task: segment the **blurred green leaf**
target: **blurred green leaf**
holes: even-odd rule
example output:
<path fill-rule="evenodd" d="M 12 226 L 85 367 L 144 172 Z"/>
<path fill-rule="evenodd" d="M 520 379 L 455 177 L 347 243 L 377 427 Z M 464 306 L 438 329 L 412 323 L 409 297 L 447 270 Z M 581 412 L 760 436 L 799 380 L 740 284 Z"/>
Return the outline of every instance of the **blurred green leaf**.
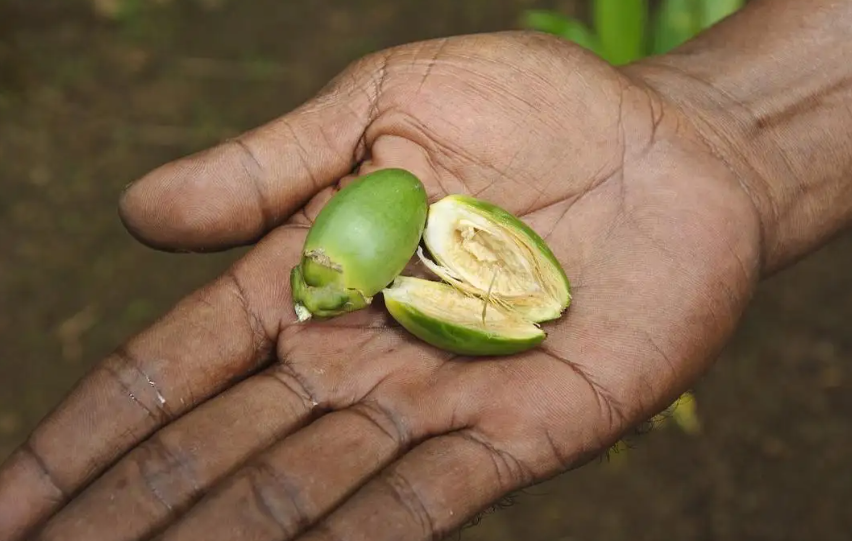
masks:
<path fill-rule="evenodd" d="M 702 30 L 710 27 L 729 15 L 742 8 L 744 4 L 744 0 L 699 0 L 701 15 L 700 23 Z"/>
<path fill-rule="evenodd" d="M 596 32 L 600 40 L 604 58 L 614 65 L 621 65 L 634 61 L 644 56 L 646 40 L 645 29 L 647 24 L 648 10 L 647 0 L 595 0 L 593 10 L 594 24 Z"/>
<path fill-rule="evenodd" d="M 696 35 L 700 30 L 700 11 L 699 0 L 662 0 L 656 14 L 651 49 L 651 54 L 663 54 L 675 48 Z M 712 3 L 716 0 L 708 0 Z"/>
<path fill-rule="evenodd" d="M 696 401 L 694 395 L 690 392 L 685 392 L 672 407 L 672 417 L 675 423 L 687 434 L 694 435 L 701 432 L 701 421 L 698 415 Z"/>
<path fill-rule="evenodd" d="M 524 13 L 523 26 L 527 28 L 556 35 L 573 42 L 599 55 L 602 53 L 598 39 L 590 29 L 581 22 L 566 16 L 546 10 L 529 10 Z"/>
<path fill-rule="evenodd" d="M 705 29 L 738 10 L 745 4 L 745 0 L 660 0 L 656 10 L 651 16 L 648 0 L 592 0 L 593 30 L 579 21 L 556 12 L 545 10 L 526 10 L 521 23 L 524 27 L 556 35 L 585 47 L 615 65 L 625 64 L 639 59 L 649 54 L 663 54 L 675 48 Z"/>

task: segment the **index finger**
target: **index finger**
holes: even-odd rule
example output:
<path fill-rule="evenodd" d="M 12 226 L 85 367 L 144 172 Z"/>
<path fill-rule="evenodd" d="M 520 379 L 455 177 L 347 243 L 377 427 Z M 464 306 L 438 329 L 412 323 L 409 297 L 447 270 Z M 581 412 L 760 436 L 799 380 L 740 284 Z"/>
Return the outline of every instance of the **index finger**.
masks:
<path fill-rule="evenodd" d="M 288 307 L 290 266 L 297 261 L 305 230 L 287 226 L 269 237 L 222 277 L 180 302 L 170 313 L 101 362 L 38 427 L 0 469 L 0 540 L 18 540 L 59 508 L 123 454 L 164 425 L 260 367 L 272 356 L 274 341 L 281 327 L 296 318 Z"/>

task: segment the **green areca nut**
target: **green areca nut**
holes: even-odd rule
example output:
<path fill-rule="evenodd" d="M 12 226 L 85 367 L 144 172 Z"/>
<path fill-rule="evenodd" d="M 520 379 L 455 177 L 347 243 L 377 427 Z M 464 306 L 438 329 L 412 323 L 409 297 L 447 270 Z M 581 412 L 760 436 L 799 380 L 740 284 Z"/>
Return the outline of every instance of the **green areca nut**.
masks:
<path fill-rule="evenodd" d="M 422 340 L 442 349 L 462 355 L 505 355 L 522 352 L 536 346 L 545 339 L 546 333 L 536 324 L 559 318 L 571 302 L 570 283 L 562 267 L 544 240 L 533 230 L 512 214 L 497 206 L 468 196 L 449 195 L 429 207 L 423 240 L 434 261 L 430 260 L 418 248 L 417 253 L 424 265 L 442 279 L 444 283 L 399 275 L 383 293 L 388 312 L 407 330 Z"/>
<path fill-rule="evenodd" d="M 423 233 L 428 209 L 428 202 L 424 186 L 419 179 L 409 172 L 399 169 L 383 169 L 357 179 L 334 195 L 319 213 L 306 238 L 300 263 L 292 269 L 290 278 L 294 308 L 300 322 L 314 317 L 327 318 L 362 309 L 371 304 L 372 298 L 395 279 L 414 255 Z"/>

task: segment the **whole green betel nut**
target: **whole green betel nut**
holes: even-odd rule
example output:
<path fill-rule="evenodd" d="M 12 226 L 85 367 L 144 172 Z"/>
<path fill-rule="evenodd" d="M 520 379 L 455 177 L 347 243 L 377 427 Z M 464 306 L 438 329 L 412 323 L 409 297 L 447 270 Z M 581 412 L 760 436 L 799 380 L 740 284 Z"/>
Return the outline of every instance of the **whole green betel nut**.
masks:
<path fill-rule="evenodd" d="M 402 169 L 383 169 L 357 179 L 334 195 L 319 213 L 306 238 L 300 263 L 292 269 L 290 278 L 294 308 L 300 322 L 314 317 L 329 318 L 364 308 L 371 303 L 372 298 L 395 279 L 414 255 L 423 233 L 428 209 L 428 202 L 424 186 L 417 177 Z"/>
<path fill-rule="evenodd" d="M 439 348 L 462 355 L 506 355 L 528 350 L 542 342 L 547 334 L 536 324 L 560 317 L 571 301 L 570 283 L 562 267 L 543 239 L 514 215 L 492 204 L 463 195 L 450 195 L 435 203 L 429 209 L 423 240 L 435 261 L 429 261 L 418 248 L 420 260 L 446 283 L 400 276 L 383 293 L 387 310 L 400 324 L 418 338 Z"/>

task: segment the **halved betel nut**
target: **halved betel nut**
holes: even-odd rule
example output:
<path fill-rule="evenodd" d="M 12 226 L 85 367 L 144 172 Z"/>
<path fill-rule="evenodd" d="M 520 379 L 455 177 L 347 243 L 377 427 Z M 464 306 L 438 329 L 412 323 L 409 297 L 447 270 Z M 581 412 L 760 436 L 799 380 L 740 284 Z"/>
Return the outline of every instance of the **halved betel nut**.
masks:
<path fill-rule="evenodd" d="M 414 255 L 422 236 L 428 210 L 428 202 L 424 187 L 417 177 L 402 169 L 383 169 L 359 178 L 335 194 L 319 213 L 306 238 L 300 263 L 292 269 L 290 278 L 294 308 L 300 321 L 305 321 L 313 317 L 328 318 L 364 308 L 371 303 L 373 296 L 389 285 L 401 272 Z"/>
<path fill-rule="evenodd" d="M 543 341 L 545 337 L 544 330 L 510 312 L 492 306 L 483 311 L 483 300 L 460 292 L 448 284 L 411 277 L 398 276 L 392 286 L 383 292 L 385 304 L 390 314 L 408 331 L 425 342 L 444 350 L 463 355 L 506 355 L 530 349 Z"/>
<path fill-rule="evenodd" d="M 417 253 L 428 268 L 447 283 L 439 283 L 408 277 L 398 277 L 391 286 L 383 291 L 386 306 L 393 317 L 412 334 L 437 347 L 463 355 L 494 355 L 515 353 L 529 349 L 540 343 L 547 335 L 535 324 L 558 318 L 571 303 L 570 283 L 562 267 L 544 240 L 521 220 L 500 207 L 468 196 L 450 195 L 430 206 L 422 239 L 435 261 L 431 261 L 418 249 Z"/>

